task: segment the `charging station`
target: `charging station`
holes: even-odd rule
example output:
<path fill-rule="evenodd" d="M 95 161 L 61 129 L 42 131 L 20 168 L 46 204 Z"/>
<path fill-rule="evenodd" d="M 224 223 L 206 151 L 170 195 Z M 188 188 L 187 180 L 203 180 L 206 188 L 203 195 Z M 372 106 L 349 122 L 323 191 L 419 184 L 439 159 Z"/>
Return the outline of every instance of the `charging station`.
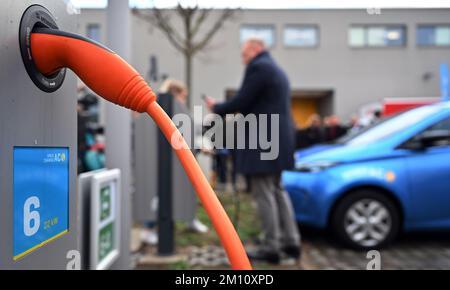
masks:
<path fill-rule="evenodd" d="M 30 42 L 27 38 L 33 26 L 57 28 L 73 32 L 76 28 L 75 15 L 70 15 L 66 1 L 53 0 L 27 1 L 3 0 L 0 5 L 1 28 L 0 33 L 0 122 L 0 210 L 1 214 L 0 227 L 0 269 L 65 269 L 69 261 L 67 256 L 70 251 L 77 250 L 76 187 L 77 142 L 76 107 L 76 80 L 73 73 L 62 70 L 58 73 L 49 77 L 45 77 L 35 72 L 35 78 L 30 77 L 31 71 L 27 70 L 21 54 L 30 52 L 21 50 L 20 41 Z"/>

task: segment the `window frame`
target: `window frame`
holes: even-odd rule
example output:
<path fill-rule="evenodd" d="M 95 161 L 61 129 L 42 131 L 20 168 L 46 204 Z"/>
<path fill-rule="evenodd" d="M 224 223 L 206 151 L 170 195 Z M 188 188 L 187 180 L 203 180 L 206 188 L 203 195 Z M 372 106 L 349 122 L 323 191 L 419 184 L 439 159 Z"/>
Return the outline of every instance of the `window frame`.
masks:
<path fill-rule="evenodd" d="M 438 49 L 446 49 L 450 48 L 450 43 L 447 45 L 437 45 L 434 43 L 431 45 L 427 45 L 419 44 L 418 38 L 419 28 L 422 27 L 433 27 L 435 28 L 441 26 L 448 27 L 450 30 L 450 23 L 417 23 L 416 26 L 415 34 L 416 42 L 415 40 L 416 47 L 423 49 L 427 49 L 431 48 Z"/>
<path fill-rule="evenodd" d="M 362 24 L 354 23 L 349 25 L 347 32 L 347 45 L 352 49 L 405 49 L 408 45 L 408 24 L 392 23 L 366 23 Z M 404 42 L 400 45 L 369 45 L 368 32 L 369 28 L 401 28 L 403 32 Z M 364 32 L 364 45 L 360 46 L 355 46 L 351 45 L 350 40 L 350 33 L 352 28 L 363 28 Z"/>
<path fill-rule="evenodd" d="M 259 23 L 244 23 L 239 26 L 239 43 L 242 45 L 244 43 L 241 38 L 242 29 L 247 27 L 254 28 L 266 28 L 271 30 L 273 35 L 272 36 L 272 40 L 273 40 L 271 45 L 270 45 L 266 43 L 265 42 L 266 48 L 271 49 L 276 47 L 277 39 L 277 35 L 276 26 L 275 24 Z"/>
<path fill-rule="evenodd" d="M 410 147 L 414 147 L 414 144 L 416 144 L 418 138 L 427 131 L 429 130 L 438 124 L 444 122 L 449 122 L 450 120 L 450 116 L 448 115 L 447 115 L 441 119 L 433 124 L 430 125 L 418 132 L 398 146 L 397 149 L 406 149 L 410 150 Z M 426 148 L 426 149 L 437 148 L 450 148 L 450 143 L 449 145 L 443 146 L 431 146 Z M 413 144 L 413 146 L 409 145 Z"/>
<path fill-rule="evenodd" d="M 282 37 L 283 47 L 287 49 L 316 49 L 320 47 L 321 41 L 321 35 L 320 28 L 319 24 L 303 23 L 288 23 L 283 26 Z M 315 30 L 316 34 L 316 41 L 315 45 L 309 45 L 305 46 L 299 45 L 287 45 L 285 41 L 285 35 L 286 29 L 290 29 L 288 28 L 312 28 Z"/>

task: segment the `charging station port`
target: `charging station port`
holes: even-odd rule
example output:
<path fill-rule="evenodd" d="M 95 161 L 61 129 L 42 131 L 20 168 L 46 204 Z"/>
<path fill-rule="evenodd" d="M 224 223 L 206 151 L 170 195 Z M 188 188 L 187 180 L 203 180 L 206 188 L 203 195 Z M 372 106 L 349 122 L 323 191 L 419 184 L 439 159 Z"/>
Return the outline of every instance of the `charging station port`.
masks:
<path fill-rule="evenodd" d="M 21 55 L 27 72 L 34 84 L 40 89 L 48 93 L 54 92 L 60 88 L 64 81 L 66 69 L 64 68 L 49 76 L 46 76 L 39 72 L 35 65 L 32 55 L 30 37 L 34 29 L 41 28 L 46 28 L 59 30 L 55 19 L 47 9 L 39 5 L 31 5 L 24 13 L 21 20 L 19 34 L 19 40 Z"/>

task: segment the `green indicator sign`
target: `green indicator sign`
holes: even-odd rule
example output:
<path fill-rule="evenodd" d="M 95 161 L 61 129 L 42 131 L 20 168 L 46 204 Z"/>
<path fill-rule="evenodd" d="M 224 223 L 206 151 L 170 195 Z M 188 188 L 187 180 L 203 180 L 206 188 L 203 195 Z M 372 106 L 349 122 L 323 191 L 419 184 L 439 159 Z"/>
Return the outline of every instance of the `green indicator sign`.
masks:
<path fill-rule="evenodd" d="M 100 261 L 107 257 L 109 253 L 111 253 L 114 249 L 114 223 L 109 223 L 101 229 L 99 233 L 98 248 L 98 258 Z"/>
<path fill-rule="evenodd" d="M 111 265 L 119 257 L 120 231 L 120 207 L 118 202 L 120 199 L 120 170 L 116 170 L 102 171 L 92 177 L 91 192 L 91 246 L 90 269 L 108 269 Z"/>
<path fill-rule="evenodd" d="M 100 215 L 100 220 L 103 221 L 107 219 L 107 218 L 111 216 L 111 208 L 112 204 L 111 197 L 111 188 L 110 186 L 106 186 L 101 189 L 100 196 L 100 211 L 99 209 Z"/>

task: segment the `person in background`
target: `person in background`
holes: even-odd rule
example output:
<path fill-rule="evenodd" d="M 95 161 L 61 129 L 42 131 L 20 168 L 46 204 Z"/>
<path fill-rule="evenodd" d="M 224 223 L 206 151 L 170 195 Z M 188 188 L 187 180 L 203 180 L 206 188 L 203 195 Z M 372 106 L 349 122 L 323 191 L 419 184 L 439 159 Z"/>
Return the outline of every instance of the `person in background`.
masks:
<path fill-rule="evenodd" d="M 320 116 L 315 113 L 308 118 L 307 123 L 307 128 L 298 128 L 296 132 L 296 149 L 304 149 L 309 147 L 324 142 L 324 134 L 322 126 L 322 122 Z"/>
<path fill-rule="evenodd" d="M 104 141 L 100 140 L 103 135 L 104 137 L 103 127 L 98 124 L 98 97 L 91 93 L 83 83 L 80 83 L 77 89 L 78 93 L 78 104 L 77 108 L 78 124 L 78 174 L 103 168 L 105 163 L 104 156 Z"/>
<path fill-rule="evenodd" d="M 373 117 L 371 121 L 371 125 L 378 123 L 381 119 L 382 118 L 382 114 L 381 110 L 378 109 L 373 112 Z"/>
<path fill-rule="evenodd" d="M 347 129 L 343 126 L 341 124 L 340 118 L 335 115 L 333 115 L 325 119 L 325 125 L 326 123 L 325 132 L 325 141 L 328 142 L 332 142 L 343 136 L 347 133 Z"/>
<path fill-rule="evenodd" d="M 358 116 L 354 114 L 354 115 L 351 116 L 350 119 L 349 123 L 348 128 L 352 128 L 360 126 L 359 125 L 359 120 Z"/>
<path fill-rule="evenodd" d="M 188 92 L 187 88 L 183 82 L 176 80 L 166 79 L 159 90 L 160 95 L 169 94 L 173 96 L 176 102 L 177 102 L 181 105 L 184 112 L 188 114 L 189 110 L 187 106 L 187 100 Z M 152 221 L 145 224 L 145 229 L 141 233 L 141 240 L 145 243 L 150 245 L 154 245 L 158 243 L 158 235 L 155 229 L 157 223 Z M 194 216 L 191 222 L 189 222 L 188 227 L 192 231 L 200 233 L 204 233 L 208 232 L 209 228 Z M 195 195 L 192 197 L 196 199 Z"/>
<path fill-rule="evenodd" d="M 213 112 L 222 116 L 238 112 L 244 115 L 255 115 L 257 122 L 259 114 L 279 114 L 279 140 L 275 140 L 279 145 L 279 156 L 273 160 L 261 160 L 261 153 L 265 151 L 258 144 L 256 149 L 245 148 L 236 150 L 236 169 L 239 173 L 250 176 L 252 194 L 256 201 L 261 221 L 264 238 L 260 247 L 254 251 L 248 251 L 249 258 L 254 261 L 262 261 L 277 264 L 285 257 L 300 259 L 300 234 L 294 217 L 292 204 L 287 194 L 282 187 L 280 183 L 281 172 L 286 169 L 291 169 L 294 164 L 293 157 L 295 146 L 294 126 L 290 107 L 291 101 L 290 97 L 291 93 L 288 79 L 286 75 L 273 59 L 266 49 L 263 41 L 259 39 L 249 39 L 242 45 L 242 59 L 246 67 L 243 82 L 237 94 L 229 100 L 223 103 L 217 103 L 212 97 L 206 97 L 205 102 L 208 108 Z M 249 130 L 245 130 L 245 141 L 249 141 Z M 265 136 L 274 136 L 270 128 Z"/>
<path fill-rule="evenodd" d="M 357 133 L 363 128 L 360 123 L 359 121 L 359 117 L 356 115 L 352 115 L 350 119 L 350 121 L 348 125 L 348 130 L 349 134 L 353 134 L 352 135 Z"/>
<path fill-rule="evenodd" d="M 312 146 L 323 142 L 324 138 L 324 134 L 322 126 L 322 122 L 320 116 L 316 114 L 313 115 L 308 118 L 308 126 L 305 130 L 305 137 L 307 141 L 307 146 Z"/>
<path fill-rule="evenodd" d="M 86 166 L 84 158 L 86 154 L 88 147 L 86 139 L 87 129 L 87 119 L 83 113 L 85 109 L 82 103 L 78 101 L 77 108 L 77 122 L 78 128 L 77 132 L 78 148 L 77 153 L 78 151 L 78 172 L 79 174 L 85 172 L 86 172 Z"/>
<path fill-rule="evenodd" d="M 230 154 L 229 150 L 225 148 L 221 149 L 218 149 L 214 150 L 214 170 L 216 174 L 218 183 L 216 183 L 216 188 L 218 188 L 222 190 L 226 188 L 226 184 L 228 180 L 227 175 L 228 177 L 228 161 Z"/>

